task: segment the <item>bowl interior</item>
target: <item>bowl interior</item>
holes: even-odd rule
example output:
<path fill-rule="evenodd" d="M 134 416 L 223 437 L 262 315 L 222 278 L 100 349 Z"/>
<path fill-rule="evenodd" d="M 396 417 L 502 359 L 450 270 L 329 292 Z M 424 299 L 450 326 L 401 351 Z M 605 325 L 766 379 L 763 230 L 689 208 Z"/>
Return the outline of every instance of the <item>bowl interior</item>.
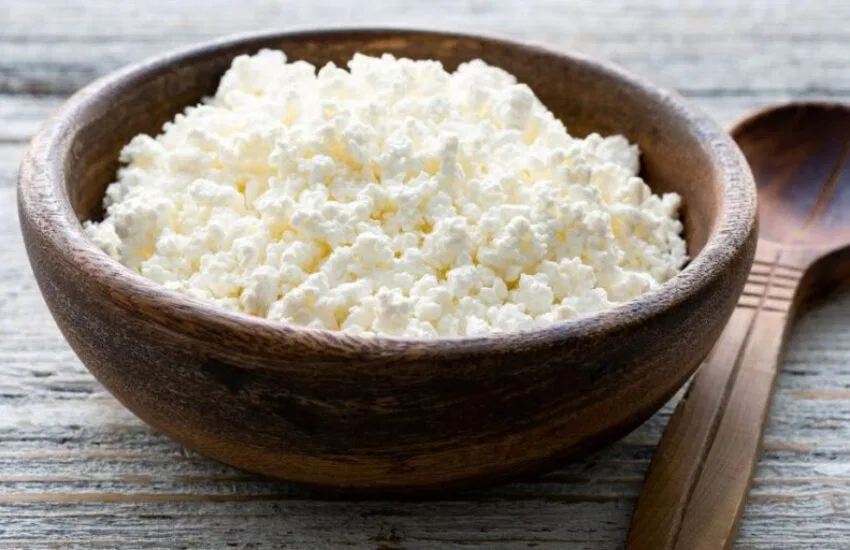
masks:
<path fill-rule="evenodd" d="M 343 67 L 355 52 L 379 55 L 386 52 L 405 57 L 439 59 L 449 71 L 464 61 L 479 58 L 510 72 L 533 89 L 537 95 L 565 124 L 572 135 L 583 136 L 594 131 L 603 135 L 622 134 L 642 149 L 642 174 L 655 193 L 675 191 L 683 196 L 682 212 L 689 255 L 692 259 L 706 243 L 722 204 L 722 189 L 708 151 L 701 145 L 685 117 L 676 115 L 660 94 L 634 84 L 615 71 L 591 61 L 578 60 L 540 49 L 487 39 L 406 31 L 339 31 L 253 38 L 167 57 L 130 70 L 124 77 L 110 80 L 108 93 L 95 95 L 83 107 L 71 148 L 72 154 L 65 158 L 66 190 L 78 219 L 98 219 L 102 214 L 102 199 L 105 187 L 115 179 L 120 149 L 137 133 L 158 134 L 163 124 L 182 110 L 214 92 L 220 78 L 236 55 L 256 52 L 262 48 L 282 48 L 290 60 L 305 60 L 319 66 L 331 61 Z"/>

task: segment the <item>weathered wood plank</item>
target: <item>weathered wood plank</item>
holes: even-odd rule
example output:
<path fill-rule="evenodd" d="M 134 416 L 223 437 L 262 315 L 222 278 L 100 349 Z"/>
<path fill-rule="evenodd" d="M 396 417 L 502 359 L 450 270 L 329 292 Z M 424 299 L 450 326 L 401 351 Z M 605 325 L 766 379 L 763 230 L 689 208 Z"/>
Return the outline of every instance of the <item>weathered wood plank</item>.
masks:
<path fill-rule="evenodd" d="M 37 130 L 45 119 L 61 104 L 63 97 L 59 96 L 0 95 L 0 144 L 21 143 L 29 139 Z M 0 160 L 7 160 L 14 156 L 5 152 L 0 152 Z"/>
<path fill-rule="evenodd" d="M 483 502 L 476 505 L 482 515 L 493 519 L 493 523 L 485 527 L 462 521 L 469 504 L 448 502 L 407 504 L 402 512 L 396 504 L 365 503 L 355 506 L 347 503 L 309 502 L 297 517 L 286 503 L 272 501 L 224 502 L 205 504 L 202 515 L 195 513 L 196 503 L 171 504 L 147 503 L 120 506 L 115 515 L 105 514 L 99 506 L 85 504 L 35 504 L 24 506 L 25 516 L 21 528 L 32 534 L 28 539 L 57 540 L 58 535 L 87 542 L 116 543 L 115 533 L 124 533 L 132 540 L 155 541 L 175 547 L 189 539 L 192 548 L 226 547 L 227 543 L 256 544 L 261 548 L 304 548 L 326 550 L 346 548 L 367 548 L 380 550 L 484 547 L 502 549 L 531 548 L 616 548 L 617 543 L 610 530 L 597 529 L 600 520 L 614 522 L 623 512 L 621 504 L 609 503 L 603 508 L 577 505 L 572 511 L 572 521 L 566 522 L 559 510 L 532 503 L 505 505 L 498 502 Z M 210 531 L 210 524 L 230 524 L 234 517 L 243 517 L 247 515 L 256 519 L 228 532 Z M 33 522 L 27 518 L 50 516 L 53 522 Z M 59 525 L 71 525 L 71 531 L 60 531 Z M 0 507 L 0 518 L 11 515 Z M 527 521 L 535 521 L 535 526 L 529 527 Z"/>
<path fill-rule="evenodd" d="M 640 44 L 640 37 L 626 35 L 621 38 L 598 36 L 559 34 L 543 39 L 537 29 L 525 33 L 517 31 L 506 34 L 511 37 L 536 41 L 559 48 L 584 52 L 614 61 L 663 85 L 697 97 L 723 96 L 761 93 L 766 94 L 789 93 L 795 96 L 818 94 L 830 96 L 850 93 L 850 61 L 845 54 L 850 44 L 850 38 L 831 41 L 793 43 L 762 37 L 733 38 L 714 37 L 718 42 L 693 43 L 669 37 L 660 43 Z M 190 44 L 196 40 L 165 38 L 158 42 L 117 40 L 105 43 L 23 44 L 0 41 L 0 93 L 67 94 L 119 66 Z M 711 57 L 701 58 L 701 50 L 713 49 Z"/>
<path fill-rule="evenodd" d="M 655 0 L 638 6 L 587 0 L 476 1 L 412 3 L 401 0 L 351 4 L 335 1 L 234 3 L 224 0 L 178 2 L 148 0 L 141 11 L 136 3 L 82 0 L 0 1 L 0 243 L 0 548 L 247 548 L 424 550 L 473 548 L 503 550 L 519 548 L 590 550 L 621 548 L 635 496 L 670 411 L 669 406 L 628 437 L 587 460 L 537 480 L 425 502 L 326 502 L 289 485 L 265 481 L 199 457 L 152 431 L 114 401 L 80 364 L 53 324 L 30 273 L 17 228 L 13 179 L 27 140 L 67 93 L 114 67 L 174 47 L 216 35 L 267 26 L 357 23 L 401 23 L 496 32 L 608 57 L 663 84 L 680 89 L 725 126 L 749 110 L 789 98 L 821 96 L 850 102 L 848 2 L 739 2 L 735 0 Z M 785 548 L 846 549 L 850 542 L 850 293 L 844 293 L 809 313 L 796 328 L 786 358 L 766 444 L 736 548 L 754 550 Z"/>
<path fill-rule="evenodd" d="M 796 95 L 817 93 L 829 95 L 850 92 L 850 61 L 845 54 L 850 40 L 850 33 L 841 22 L 850 17 L 850 5 L 845 2 L 792 3 L 783 1 L 742 4 L 736 0 L 692 0 L 685 3 L 661 0 L 638 7 L 619 2 L 601 3 L 590 0 L 520 0 L 410 3 L 396 0 L 357 5 L 328 0 L 297 3 L 254 2 L 250 9 L 233 10 L 226 0 L 179 2 L 151 0 L 141 16 L 134 3 L 46 0 L 39 2 L 8 2 L 0 43 L 0 92 L 67 93 L 115 67 L 169 49 L 213 36 L 273 26 L 401 24 L 498 33 L 609 58 L 664 84 L 701 96 L 758 91 L 763 93 L 792 91 Z"/>
<path fill-rule="evenodd" d="M 34 35 L 58 41 L 70 39 L 86 40 L 125 36 L 149 40 L 168 35 L 190 35 L 221 34 L 249 26 L 253 28 L 281 24 L 294 26 L 313 25 L 330 25 L 335 22 L 387 24 L 405 22 L 413 24 L 422 19 L 441 16 L 441 26 L 475 23 L 482 28 L 511 29 L 541 22 L 544 29 L 578 32 L 608 28 L 613 35 L 648 27 L 644 23 L 653 20 L 656 28 L 696 37 L 745 31 L 765 35 L 777 34 L 777 25 L 795 23 L 778 32 L 790 40 L 802 34 L 819 33 L 829 36 L 848 32 L 839 16 L 848 13 L 847 3 L 829 0 L 807 4 L 785 0 L 760 0 L 744 3 L 733 0 L 657 0 L 642 3 L 612 2 L 597 3 L 592 0 L 534 0 L 530 2 L 479 0 L 435 0 L 427 5 L 399 0 L 386 0 L 358 5 L 327 0 L 307 2 L 253 2 L 237 10 L 226 0 L 193 1 L 174 3 L 163 0 L 150 0 L 143 11 L 134 3 L 113 4 L 107 0 L 44 0 L 37 3 L 8 3 L 0 14 L 7 38 L 25 41 Z"/>
<path fill-rule="evenodd" d="M 25 143 L 19 142 L 15 142 L 5 143 L 0 140 L 0 187 L 10 187 L 14 185 L 17 175 L 20 162 L 25 150 Z"/>

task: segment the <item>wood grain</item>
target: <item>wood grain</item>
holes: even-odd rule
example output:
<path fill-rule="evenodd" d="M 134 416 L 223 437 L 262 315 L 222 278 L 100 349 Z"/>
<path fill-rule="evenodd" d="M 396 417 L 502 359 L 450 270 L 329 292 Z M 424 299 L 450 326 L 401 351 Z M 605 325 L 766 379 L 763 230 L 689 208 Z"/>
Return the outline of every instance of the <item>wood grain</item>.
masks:
<path fill-rule="evenodd" d="M 846 285 L 850 252 L 850 162 L 849 109 L 832 104 L 787 104 L 754 114 L 734 127 L 732 134 L 747 157 L 759 187 L 759 244 L 747 283 L 730 322 L 706 363 L 701 367 L 665 431 L 650 468 L 631 525 L 627 546 L 631 550 L 707 550 L 732 548 L 762 445 L 762 436 L 766 429 L 786 338 L 792 322 L 810 299 L 827 295 L 838 284 Z"/>
<path fill-rule="evenodd" d="M 369 3 L 353 11 L 332 0 L 308 2 L 243 2 L 199 10 L 197 2 L 147 2 L 145 11 L 129 2 L 0 2 L 0 78 L 7 87 L 12 67 L 19 71 L 35 60 L 44 96 L 0 95 L 0 136 L 16 127 L 12 147 L 0 151 L 0 203 L 0 495 L 65 495 L 64 502 L 0 504 L 0 548 L 229 548 L 320 550 L 351 548 L 470 549 L 618 550 L 623 547 L 628 521 L 649 461 L 671 412 L 672 403 L 630 436 L 587 460 L 535 482 L 509 485 L 463 501 L 427 503 L 317 503 L 185 451 L 143 425 L 105 393 L 65 345 L 36 288 L 22 248 L 14 205 L 14 174 L 26 141 L 45 117 L 73 87 L 63 76 L 73 64 L 45 69 L 66 50 L 77 52 L 101 47 L 112 54 L 87 65 L 101 72 L 168 47 L 227 32 L 275 25 L 358 20 L 436 24 L 444 20 L 461 28 L 490 30 L 605 55 L 662 83 L 683 90 L 725 127 L 752 109 L 796 97 L 831 97 L 850 101 L 850 92 L 831 83 L 849 41 L 844 2 L 654 0 L 647 2 L 475 2 Z M 763 453 L 735 547 L 744 550 L 808 549 L 845 550 L 850 544 L 850 293 L 845 292 L 807 313 L 795 326 L 787 349 Z M 140 502 L 135 494 L 254 494 L 276 490 L 280 499 L 234 502 Z M 122 502 L 75 502 L 67 497 L 95 492 L 121 496 Z M 667 62 L 674 58 L 689 60 L 670 69 Z"/>

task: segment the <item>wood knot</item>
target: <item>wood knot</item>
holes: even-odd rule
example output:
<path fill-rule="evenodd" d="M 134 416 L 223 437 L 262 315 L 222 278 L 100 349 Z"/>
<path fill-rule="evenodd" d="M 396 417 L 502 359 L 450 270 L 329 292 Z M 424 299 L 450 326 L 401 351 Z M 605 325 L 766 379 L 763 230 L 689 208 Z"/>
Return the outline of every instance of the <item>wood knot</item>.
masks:
<path fill-rule="evenodd" d="M 216 382 L 226 387 L 229 392 L 235 394 L 239 393 L 250 380 L 252 376 L 248 370 L 214 359 L 209 359 L 202 364 L 201 368 L 202 372 L 211 378 Z"/>

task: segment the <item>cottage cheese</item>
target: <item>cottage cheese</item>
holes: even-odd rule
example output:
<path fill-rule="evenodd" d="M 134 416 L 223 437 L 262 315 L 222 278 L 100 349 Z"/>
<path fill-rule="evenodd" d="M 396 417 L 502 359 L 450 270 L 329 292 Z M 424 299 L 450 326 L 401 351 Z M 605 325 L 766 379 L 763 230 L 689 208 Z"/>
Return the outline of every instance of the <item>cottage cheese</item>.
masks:
<path fill-rule="evenodd" d="M 319 70 L 303 61 L 289 63 L 280 50 L 235 58 L 214 96 L 176 116 L 157 137 L 138 135 L 123 150 L 117 180 L 106 189 L 104 221 L 85 223 L 87 234 L 105 251 L 131 269 L 172 290 L 233 310 L 289 324 L 354 333 L 418 337 L 478 335 L 532 328 L 600 310 L 631 299 L 669 279 L 686 260 L 677 194 L 654 195 L 639 176 L 639 150 L 620 136 L 574 138 L 528 87 L 506 72 L 476 59 L 448 74 L 439 62 L 355 55 L 345 70 L 330 63 Z"/>

